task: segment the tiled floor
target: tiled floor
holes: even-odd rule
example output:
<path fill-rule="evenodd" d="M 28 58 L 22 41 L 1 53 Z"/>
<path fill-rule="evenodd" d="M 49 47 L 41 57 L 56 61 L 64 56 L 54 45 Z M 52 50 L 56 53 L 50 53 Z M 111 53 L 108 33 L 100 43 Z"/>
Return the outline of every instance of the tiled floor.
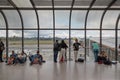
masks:
<path fill-rule="evenodd" d="M 27 63 L 23 65 L 19 64 L 15 65 L 9 65 L 9 66 L 4 63 L 0 63 L 0 80 L 120 80 L 120 64 L 110 66 L 102 65 L 104 64 L 99 64 L 92 62 L 80 63 L 76 63 L 72 61 L 71 61 L 64 63 L 53 63 L 52 61 L 48 61 L 42 65 L 34 65 L 30 66 L 28 61 Z"/>

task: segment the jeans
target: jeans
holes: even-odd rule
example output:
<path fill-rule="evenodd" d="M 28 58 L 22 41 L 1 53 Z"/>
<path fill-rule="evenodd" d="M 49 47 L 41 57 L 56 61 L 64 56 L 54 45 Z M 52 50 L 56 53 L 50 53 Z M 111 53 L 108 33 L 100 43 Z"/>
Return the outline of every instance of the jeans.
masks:
<path fill-rule="evenodd" d="M 98 55 L 99 51 L 98 49 L 95 49 L 93 50 L 94 54 L 95 62 L 97 62 Z"/>
<path fill-rule="evenodd" d="M 18 62 L 20 63 L 24 63 L 25 62 L 25 58 L 18 58 Z"/>
<path fill-rule="evenodd" d="M 54 62 L 57 62 L 58 52 L 56 49 L 54 52 Z"/>
<path fill-rule="evenodd" d="M 33 63 L 36 57 L 34 57 L 33 55 L 29 57 L 29 60 Z M 42 62 L 43 61 L 42 58 L 38 58 L 38 62 Z"/>
<path fill-rule="evenodd" d="M 2 59 L 2 52 L 4 51 L 0 51 L 0 61 L 4 61 Z"/>

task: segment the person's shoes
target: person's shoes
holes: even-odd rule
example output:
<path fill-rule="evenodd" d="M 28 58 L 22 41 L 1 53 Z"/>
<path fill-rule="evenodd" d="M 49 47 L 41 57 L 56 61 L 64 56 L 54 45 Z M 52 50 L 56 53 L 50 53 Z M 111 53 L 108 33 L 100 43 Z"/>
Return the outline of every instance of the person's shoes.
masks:
<path fill-rule="evenodd" d="M 43 63 L 39 62 L 39 66 L 40 65 Z"/>
<path fill-rule="evenodd" d="M 75 62 L 78 62 L 76 59 Z"/>
<path fill-rule="evenodd" d="M 1 61 L 0 62 L 5 62 L 3 60 Z"/>
<path fill-rule="evenodd" d="M 56 63 L 57 63 L 57 61 L 53 61 Z"/>
<path fill-rule="evenodd" d="M 32 61 L 30 64 L 31 65 L 33 65 Z"/>

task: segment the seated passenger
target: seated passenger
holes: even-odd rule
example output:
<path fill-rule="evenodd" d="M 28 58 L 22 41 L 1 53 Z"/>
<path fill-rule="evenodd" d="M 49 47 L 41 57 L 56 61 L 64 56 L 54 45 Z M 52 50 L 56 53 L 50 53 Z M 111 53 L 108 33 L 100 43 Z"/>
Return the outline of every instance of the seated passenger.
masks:
<path fill-rule="evenodd" d="M 18 55 L 17 59 L 20 64 L 21 62 L 21 64 L 25 62 L 26 62 L 27 56 L 26 52 L 25 54 L 24 51 L 22 51 L 20 55 Z"/>
<path fill-rule="evenodd" d="M 103 64 L 110 65 L 111 63 L 111 62 L 107 57 L 107 55 L 105 51 L 102 51 L 98 56 L 98 60 L 97 60 L 99 64 L 105 63 Z"/>
<path fill-rule="evenodd" d="M 16 64 L 17 62 L 17 53 L 16 55 L 14 51 L 12 51 L 12 53 L 8 59 L 7 64 L 8 65 L 12 64 Z"/>
<path fill-rule="evenodd" d="M 45 62 L 43 59 L 42 55 L 38 53 L 40 52 L 38 50 L 37 53 L 34 55 L 30 55 L 29 58 L 31 62 L 30 65 L 34 64 L 38 64 L 38 62 L 41 66 L 42 62 Z"/>

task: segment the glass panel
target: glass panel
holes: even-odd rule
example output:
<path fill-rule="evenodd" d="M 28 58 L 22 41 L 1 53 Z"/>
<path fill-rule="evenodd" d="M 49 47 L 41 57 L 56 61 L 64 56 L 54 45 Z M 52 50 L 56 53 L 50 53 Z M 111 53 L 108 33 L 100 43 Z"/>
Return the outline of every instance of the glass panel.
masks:
<path fill-rule="evenodd" d="M 35 54 L 37 50 L 37 43 L 38 45 L 37 40 L 38 42 L 37 37 L 37 30 L 24 30 L 24 48 L 27 54 Z"/>
<path fill-rule="evenodd" d="M 17 11 L 15 10 L 3 10 L 4 14 L 5 13 L 8 23 L 9 28 L 23 28 L 21 26 L 21 22 L 20 17 Z"/>
<path fill-rule="evenodd" d="M 120 29 L 120 19 L 119 17 L 118 29 Z"/>
<path fill-rule="evenodd" d="M 69 28 L 69 17 L 70 11 L 55 11 L 55 18 L 56 22 L 55 20 L 56 24 L 55 22 L 55 28 Z"/>
<path fill-rule="evenodd" d="M 37 8 L 52 8 L 52 0 L 33 0 L 34 3 Z"/>
<path fill-rule="evenodd" d="M 62 8 L 60 7 L 65 8 L 67 7 L 68 8 L 69 7 L 70 9 L 72 2 L 72 0 L 54 0 L 54 4 L 55 8 L 59 8 L 57 7 Z"/>
<path fill-rule="evenodd" d="M 105 8 L 109 5 L 112 0 L 96 0 L 93 7 L 98 8 Z"/>
<path fill-rule="evenodd" d="M 73 45 L 75 41 L 76 37 L 77 38 L 79 43 L 84 46 L 85 41 L 84 43 L 85 40 L 84 39 L 85 34 L 84 36 L 84 31 L 82 30 L 72 30 L 71 33 L 71 39 L 72 37 L 71 44 L 71 56 L 73 60 L 75 60 L 74 57 Z M 79 57 L 84 58 L 85 57 L 84 50 L 85 49 L 81 46 L 79 50 L 77 58 L 81 58 Z"/>
<path fill-rule="evenodd" d="M 24 24 L 24 28 L 37 28 L 37 20 L 36 16 L 35 11 L 31 10 L 29 11 L 21 11 L 21 13 L 23 17 Z"/>
<path fill-rule="evenodd" d="M 81 29 L 79 28 L 84 28 L 85 19 L 86 13 L 86 11 L 75 11 L 75 9 L 72 13 L 71 24 L 71 28 L 76 28 Z"/>
<path fill-rule="evenodd" d="M 40 47 L 40 53 L 44 56 L 42 57 L 46 60 L 53 61 L 53 31 L 51 30 L 40 30 L 40 34 L 39 37 L 40 45 L 39 43 Z"/>
<path fill-rule="evenodd" d="M 75 0 L 74 7 L 75 8 L 88 8 L 92 0 Z"/>
<path fill-rule="evenodd" d="M 9 35 L 8 33 L 9 39 L 8 43 L 9 45 L 9 53 L 10 51 L 9 56 L 11 53 L 13 49 L 15 52 L 16 54 L 17 52 L 17 54 L 21 52 L 22 46 L 22 31 L 20 30 L 9 30 Z"/>
<path fill-rule="evenodd" d="M 6 30 L 0 30 L 0 38 L 3 43 L 4 43 L 5 49 L 3 52 L 3 59 L 6 59 L 5 55 L 6 57 Z"/>
<path fill-rule="evenodd" d="M 120 12 L 120 11 L 107 11 L 107 12 L 103 20 L 103 28 L 106 29 L 115 29 L 116 25 L 116 21 L 118 16 Z"/>
<path fill-rule="evenodd" d="M 53 28 L 53 12 L 51 11 L 38 11 L 39 17 L 40 21 L 39 19 L 40 27 L 41 28 Z"/>
<path fill-rule="evenodd" d="M 16 5 L 18 7 L 32 7 L 31 2 L 30 4 L 30 0 L 12 0 Z"/>
<path fill-rule="evenodd" d="M 64 40 L 68 47 L 67 52 L 66 50 L 67 55 L 66 53 L 67 57 L 68 60 L 69 56 L 69 31 L 67 30 L 55 30 L 55 39 L 59 41 L 60 44 L 62 40 Z M 59 62 L 59 58 L 58 56 L 58 60 Z M 59 57 L 59 54 L 58 55 Z"/>
<path fill-rule="evenodd" d="M 100 31 L 98 30 L 87 30 L 87 43 L 86 43 L 88 48 L 87 49 L 87 55 L 90 57 L 87 57 L 87 60 L 90 61 L 94 61 L 94 59 L 95 61 L 94 56 L 92 48 L 92 44 L 93 42 L 97 42 L 99 45 L 100 41 Z"/>
<path fill-rule="evenodd" d="M 87 28 L 90 29 L 99 29 L 100 27 L 100 22 L 103 11 L 98 11 L 94 10 L 96 11 L 90 11 L 88 17 L 87 24 Z"/>
<path fill-rule="evenodd" d="M 118 44 L 117 42 L 118 48 L 118 60 L 120 63 L 120 46 L 119 48 L 120 44 L 120 30 L 118 30 Z"/>
<path fill-rule="evenodd" d="M 0 13 L 0 28 L 6 28 L 5 22 L 3 17 Z"/>
<path fill-rule="evenodd" d="M 115 60 L 115 50 L 114 52 L 115 46 L 115 31 L 111 30 L 103 30 L 102 33 L 102 50 L 103 50 L 107 53 L 110 60 Z"/>
<path fill-rule="evenodd" d="M 9 0 L 0 0 L 0 7 L 4 7 L 3 8 L 7 7 L 11 7 L 11 4 L 7 1 Z"/>
<path fill-rule="evenodd" d="M 120 8 L 120 0 L 116 0 L 116 2 L 110 7 L 113 8 Z"/>

